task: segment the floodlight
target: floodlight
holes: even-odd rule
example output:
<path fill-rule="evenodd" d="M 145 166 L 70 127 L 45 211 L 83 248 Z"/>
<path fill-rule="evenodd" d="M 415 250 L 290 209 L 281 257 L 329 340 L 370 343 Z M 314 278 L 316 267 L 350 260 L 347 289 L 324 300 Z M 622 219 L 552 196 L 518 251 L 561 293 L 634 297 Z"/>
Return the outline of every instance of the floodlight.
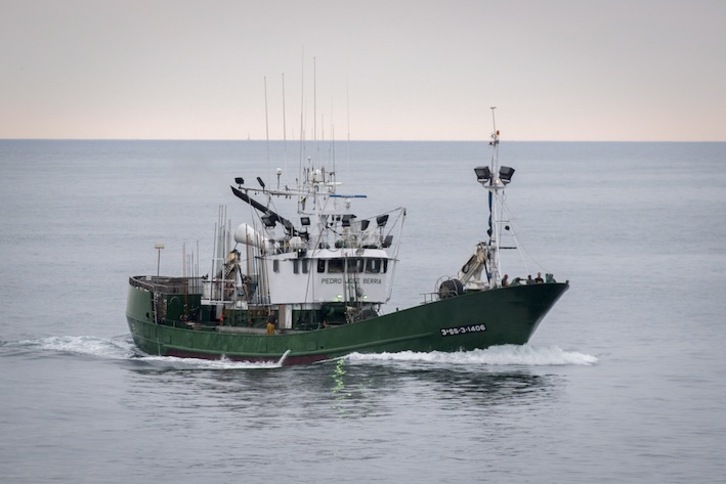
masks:
<path fill-rule="evenodd" d="M 511 179 L 515 171 L 513 168 L 505 166 L 501 166 L 499 173 L 500 180 L 505 184 L 511 183 Z"/>
<path fill-rule="evenodd" d="M 481 183 L 485 183 L 491 180 L 492 174 L 488 166 L 481 166 L 474 168 L 475 173 L 477 177 L 477 181 Z"/>

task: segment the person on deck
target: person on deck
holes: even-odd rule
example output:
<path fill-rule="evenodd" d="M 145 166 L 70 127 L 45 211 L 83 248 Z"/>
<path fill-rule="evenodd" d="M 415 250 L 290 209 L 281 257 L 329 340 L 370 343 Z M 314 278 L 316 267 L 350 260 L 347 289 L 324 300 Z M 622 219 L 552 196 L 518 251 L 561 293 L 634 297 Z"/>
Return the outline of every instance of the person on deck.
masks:
<path fill-rule="evenodd" d="M 270 316 L 267 321 L 266 330 L 267 335 L 274 335 L 275 333 L 275 327 L 274 316 Z"/>

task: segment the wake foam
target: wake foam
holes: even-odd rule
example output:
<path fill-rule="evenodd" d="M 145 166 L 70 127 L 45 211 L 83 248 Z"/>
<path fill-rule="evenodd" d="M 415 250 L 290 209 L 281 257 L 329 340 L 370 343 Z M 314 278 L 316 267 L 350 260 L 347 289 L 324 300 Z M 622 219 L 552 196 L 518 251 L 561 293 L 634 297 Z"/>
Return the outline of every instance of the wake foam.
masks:
<path fill-rule="evenodd" d="M 556 346 L 540 347 L 525 345 L 502 345 L 488 348 L 469 351 L 453 352 L 440 352 L 436 351 L 423 353 L 407 351 L 396 353 L 379 353 L 369 354 L 353 353 L 348 356 L 349 361 L 395 361 L 441 363 L 463 365 L 518 366 L 553 366 L 576 365 L 592 365 L 598 362 L 598 357 L 572 351 L 566 351 Z"/>
<path fill-rule="evenodd" d="M 125 360 L 131 362 L 145 364 L 161 369 L 194 370 L 199 369 L 214 370 L 259 369 L 279 368 L 283 366 L 287 353 L 277 362 L 256 362 L 234 361 L 224 358 L 217 360 L 148 355 L 139 351 L 129 335 L 111 338 L 101 338 L 89 336 L 62 336 L 12 342 L 4 342 L 0 345 L 4 353 L 29 354 L 39 356 L 54 354 L 97 358 L 107 360 Z M 573 351 L 566 351 L 556 346 L 542 347 L 526 345 L 502 345 L 479 350 L 455 352 L 417 352 L 407 351 L 395 353 L 375 353 L 371 354 L 353 353 L 342 358 L 352 362 L 378 362 L 393 361 L 478 366 L 541 366 L 592 365 L 598 362 L 598 357 Z"/>
<path fill-rule="evenodd" d="M 136 353 L 135 347 L 129 339 L 120 337 L 107 339 L 88 336 L 57 336 L 31 340 L 23 340 L 15 342 L 9 342 L 4 345 L 6 348 L 21 352 L 41 354 L 46 352 L 60 354 L 67 354 L 123 360 L 133 357 Z"/>
<path fill-rule="evenodd" d="M 145 363 L 158 368 L 186 370 L 205 369 L 210 370 L 255 369 L 278 368 L 282 367 L 289 351 L 284 354 L 277 362 L 256 362 L 234 361 L 224 358 L 217 360 L 211 360 L 192 358 L 183 358 L 167 356 L 154 356 L 140 352 L 129 335 L 106 339 L 89 336 L 70 336 L 50 337 L 33 340 L 25 340 L 14 342 L 5 342 L 1 345 L 4 351 L 39 356 L 55 354 L 97 358 L 107 360 L 124 360 L 136 363 Z"/>
<path fill-rule="evenodd" d="M 156 356 L 146 355 L 136 358 L 136 361 L 142 361 L 150 364 L 156 367 L 173 369 L 178 370 L 225 370 L 248 369 L 273 369 L 282 367 L 289 352 L 289 349 L 277 362 L 261 362 L 233 361 L 223 357 L 217 360 L 212 360 L 192 358 L 184 358 L 169 356 Z"/>

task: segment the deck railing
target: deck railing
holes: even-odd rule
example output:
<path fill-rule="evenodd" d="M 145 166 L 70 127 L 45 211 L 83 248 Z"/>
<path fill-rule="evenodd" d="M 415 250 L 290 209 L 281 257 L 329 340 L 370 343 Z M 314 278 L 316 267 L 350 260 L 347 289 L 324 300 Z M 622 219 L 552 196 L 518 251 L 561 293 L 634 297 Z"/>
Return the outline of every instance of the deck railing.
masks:
<path fill-rule="evenodd" d="M 176 294 L 181 295 L 202 294 L 204 278 L 200 277 L 169 277 L 147 276 L 134 276 L 129 279 L 130 285 L 136 287 L 153 292 L 160 292 L 164 294 Z"/>

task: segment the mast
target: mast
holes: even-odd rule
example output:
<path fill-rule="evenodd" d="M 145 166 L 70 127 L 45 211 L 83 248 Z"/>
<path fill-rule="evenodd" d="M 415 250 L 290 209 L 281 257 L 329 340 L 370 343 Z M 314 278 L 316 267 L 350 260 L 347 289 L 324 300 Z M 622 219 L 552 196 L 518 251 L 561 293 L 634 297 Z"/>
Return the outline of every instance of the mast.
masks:
<path fill-rule="evenodd" d="M 313 138 L 314 148 L 317 148 L 317 144 L 316 115 L 317 117 L 316 110 L 316 57 L 313 57 Z"/>
<path fill-rule="evenodd" d="M 488 191 L 488 199 L 489 213 L 487 233 L 489 237 L 487 258 L 489 261 L 489 267 L 487 271 L 487 277 L 491 285 L 492 280 L 496 281 L 499 277 L 499 266 L 498 262 L 499 256 L 499 247 L 498 226 L 496 218 L 496 211 L 497 207 L 494 199 L 495 189 L 490 188 Z M 495 114 L 496 106 L 491 106 L 492 120 L 492 131 L 490 144 L 492 147 L 492 152 L 490 166 L 491 172 L 498 175 L 498 157 L 499 133 L 496 128 L 496 123 Z M 490 187 L 496 184 L 493 177 L 490 181 Z"/>
<path fill-rule="evenodd" d="M 493 128 L 490 144 L 492 148 L 492 154 L 489 166 L 480 166 L 475 168 L 477 180 L 488 192 L 488 207 L 489 213 L 487 227 L 488 240 L 485 245 L 485 265 L 487 281 L 490 288 L 496 287 L 501 279 L 500 266 L 500 234 L 502 221 L 502 199 L 505 187 L 510 183 L 515 169 L 499 165 L 498 158 L 499 132 L 496 128 L 495 107 L 491 107 Z"/>
<path fill-rule="evenodd" d="M 284 73 L 282 73 L 282 106 L 283 128 L 283 154 L 284 170 L 287 177 L 287 148 L 286 125 L 286 117 L 285 94 L 285 82 Z"/>
<path fill-rule="evenodd" d="M 270 177 L 270 164 L 269 141 L 269 124 L 268 115 L 267 92 L 267 88 L 266 77 L 265 75 L 264 80 L 265 109 L 266 146 L 267 170 L 267 174 L 268 180 Z"/>

